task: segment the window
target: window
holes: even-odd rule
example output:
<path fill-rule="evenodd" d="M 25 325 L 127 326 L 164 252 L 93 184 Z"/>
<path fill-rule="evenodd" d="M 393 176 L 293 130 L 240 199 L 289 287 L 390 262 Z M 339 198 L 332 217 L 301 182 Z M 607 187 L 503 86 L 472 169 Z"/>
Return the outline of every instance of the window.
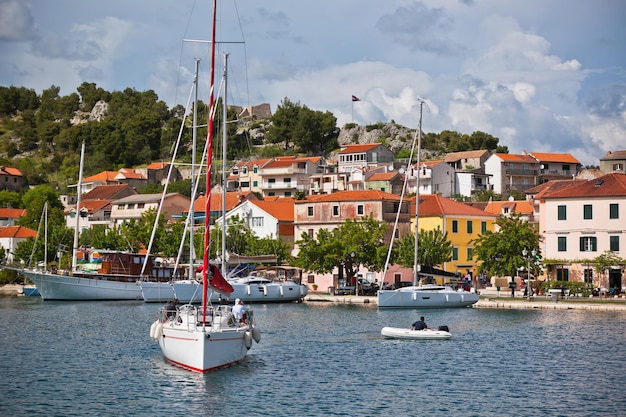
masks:
<path fill-rule="evenodd" d="M 364 206 L 362 205 L 357 205 L 357 214 L 359 215 L 363 215 L 364 213 Z"/>
<path fill-rule="evenodd" d="M 589 268 L 585 268 L 587 269 L 584 269 L 584 282 L 588 283 L 592 283 L 593 281 L 593 269 Z"/>
<path fill-rule="evenodd" d="M 562 170 L 565 171 L 570 171 L 570 165 L 568 164 L 563 164 L 562 166 Z"/>
<path fill-rule="evenodd" d="M 242 181 L 241 183 L 241 187 L 244 188 L 249 188 L 249 183 L 250 185 L 249 181 Z"/>
<path fill-rule="evenodd" d="M 127 209 L 135 209 L 135 205 L 134 203 L 130 203 L 127 205 Z"/>
<path fill-rule="evenodd" d="M 262 217 L 252 217 L 251 222 L 251 227 L 263 227 L 264 223 L 264 218 Z"/>
<path fill-rule="evenodd" d="M 567 220 L 566 210 L 566 206 L 564 205 L 559 205 L 558 208 L 558 220 Z"/>
<path fill-rule="evenodd" d="M 286 184 L 290 184 L 291 182 L 291 178 L 284 178 L 283 181 Z"/>
<path fill-rule="evenodd" d="M 314 230 L 312 229 L 308 229 L 307 232 L 309 236 L 309 237 L 313 238 L 314 236 Z"/>
<path fill-rule="evenodd" d="M 333 216 L 339 216 L 339 207 L 340 206 L 336 205 L 332 207 L 332 210 Z"/>
<path fill-rule="evenodd" d="M 245 175 L 249 172 L 248 171 L 247 167 L 243 167 L 242 170 L 242 174 Z"/>
<path fill-rule="evenodd" d="M 469 261 L 473 259 L 473 248 L 469 248 L 468 246 L 467 251 L 467 261 Z"/>
<path fill-rule="evenodd" d="M 397 228 L 394 233 L 394 237 L 395 239 L 399 239 L 400 237 L 399 231 Z"/>
<path fill-rule="evenodd" d="M 621 251 L 620 250 L 619 240 L 619 236 L 610 236 L 610 251 L 617 252 Z"/>
<path fill-rule="evenodd" d="M 584 219 L 592 219 L 592 205 L 589 205 L 587 204 L 583 206 L 584 214 Z"/>
<path fill-rule="evenodd" d="M 275 192 L 268 192 L 268 196 L 273 197 L 271 196 L 275 196 Z"/>
<path fill-rule="evenodd" d="M 594 237 L 582 236 L 584 237 L 580 237 L 580 251 L 583 252 L 593 252 L 597 251 L 597 239 L 598 238 Z"/>
<path fill-rule="evenodd" d="M 123 210 L 125 209 L 125 205 L 123 204 L 118 204 L 117 206 L 118 210 Z"/>
<path fill-rule="evenodd" d="M 467 223 L 467 232 L 468 234 L 472 234 L 473 232 L 473 222 L 470 220 L 468 220 Z"/>
<path fill-rule="evenodd" d="M 458 233 L 458 222 L 457 220 L 453 220 L 452 223 L 452 232 L 454 233 Z"/>
<path fill-rule="evenodd" d="M 618 219 L 619 217 L 619 205 L 616 203 L 611 203 L 610 206 L 610 219 Z"/>
<path fill-rule="evenodd" d="M 275 178 L 269 178 L 268 181 L 268 183 L 273 184 L 277 181 L 276 180 Z"/>
<path fill-rule="evenodd" d="M 307 213 L 309 217 L 313 216 L 314 214 L 314 208 L 312 206 L 308 206 L 310 207 L 307 207 Z"/>
<path fill-rule="evenodd" d="M 557 268 L 556 272 L 557 274 L 556 275 L 557 281 L 569 281 L 569 269 L 563 268 Z"/>
<path fill-rule="evenodd" d="M 459 260 L 458 255 L 458 249 L 457 247 L 453 247 L 452 250 L 452 259 L 453 261 L 457 261 Z"/>
<path fill-rule="evenodd" d="M 137 208 L 141 209 L 145 208 L 145 203 L 138 203 L 137 206 Z"/>
<path fill-rule="evenodd" d="M 258 167 L 255 166 L 253 169 L 253 173 L 256 174 L 258 173 Z"/>
<path fill-rule="evenodd" d="M 487 223 L 486 221 L 482 221 L 481 224 L 481 233 L 483 233 L 487 232 Z"/>
<path fill-rule="evenodd" d="M 567 237 L 563 236 L 559 236 L 558 239 L 558 250 L 559 252 L 563 252 L 567 251 Z"/>
<path fill-rule="evenodd" d="M 287 191 L 284 193 L 284 197 L 291 197 L 292 194 L 291 191 Z"/>
<path fill-rule="evenodd" d="M 613 163 L 613 171 L 622 171 L 623 169 L 623 164 L 619 163 L 615 163 L 614 165 Z"/>

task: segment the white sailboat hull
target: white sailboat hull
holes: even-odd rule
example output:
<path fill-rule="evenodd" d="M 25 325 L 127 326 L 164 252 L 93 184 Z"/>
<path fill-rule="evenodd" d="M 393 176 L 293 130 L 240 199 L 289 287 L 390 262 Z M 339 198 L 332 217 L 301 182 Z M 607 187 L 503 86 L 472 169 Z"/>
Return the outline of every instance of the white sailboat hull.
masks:
<path fill-rule="evenodd" d="M 291 281 L 282 282 L 260 283 L 240 283 L 229 281 L 234 290 L 229 298 L 234 299 L 238 298 L 247 303 L 283 303 L 300 301 L 308 294 L 308 287 Z M 190 280 L 176 281 L 172 284 L 176 298 L 182 303 L 200 303 L 202 300 L 202 285 L 196 281 Z M 219 301 L 220 295 L 208 289 L 208 297 L 213 302 Z"/>
<path fill-rule="evenodd" d="M 186 311 L 179 312 L 176 318 L 155 322 L 151 331 L 151 336 L 157 339 L 165 358 L 170 362 L 185 369 L 197 372 L 207 372 L 231 366 L 243 361 L 252 342 L 252 329 L 248 326 L 237 326 L 234 322 L 230 313 L 216 313 L 207 324 L 203 325 L 197 316 L 200 308 L 191 308 Z"/>
<path fill-rule="evenodd" d="M 143 281 L 139 283 L 141 290 L 144 302 L 149 303 L 161 303 L 170 301 L 174 299 L 175 295 L 173 287 L 171 282 L 157 282 Z"/>
<path fill-rule="evenodd" d="M 443 340 L 451 338 L 451 334 L 449 332 L 441 330 L 412 330 L 404 328 L 387 327 L 383 327 L 381 331 L 382 335 L 389 338 L 409 339 L 416 340 Z"/>
<path fill-rule="evenodd" d="M 430 285 L 414 286 L 406 287 L 394 290 L 379 290 L 377 297 L 378 307 L 381 308 L 459 308 L 471 306 L 479 300 L 478 294 L 460 290 L 455 290 L 448 286 Z"/>
<path fill-rule="evenodd" d="M 109 280 L 96 277 L 67 275 L 31 270 L 21 269 L 17 269 L 18 272 L 24 275 L 35 284 L 39 291 L 43 300 L 74 300 L 78 301 L 99 300 L 142 300 L 142 295 L 141 290 L 138 284 L 134 281 L 130 282 Z"/>

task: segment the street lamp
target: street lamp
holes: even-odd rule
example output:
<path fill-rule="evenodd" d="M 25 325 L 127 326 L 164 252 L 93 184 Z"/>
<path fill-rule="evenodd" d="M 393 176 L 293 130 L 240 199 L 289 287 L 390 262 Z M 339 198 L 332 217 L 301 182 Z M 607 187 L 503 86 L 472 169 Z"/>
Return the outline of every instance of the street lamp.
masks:
<path fill-rule="evenodd" d="M 529 253 L 525 247 L 522 252 L 523 257 L 526 258 L 527 262 L 527 278 L 526 289 L 529 301 L 531 300 L 531 296 L 530 275 L 530 261 L 531 257 L 534 259 L 536 255 L 536 251 L 533 249 L 530 253 L 531 256 L 527 256 L 529 255 Z"/>

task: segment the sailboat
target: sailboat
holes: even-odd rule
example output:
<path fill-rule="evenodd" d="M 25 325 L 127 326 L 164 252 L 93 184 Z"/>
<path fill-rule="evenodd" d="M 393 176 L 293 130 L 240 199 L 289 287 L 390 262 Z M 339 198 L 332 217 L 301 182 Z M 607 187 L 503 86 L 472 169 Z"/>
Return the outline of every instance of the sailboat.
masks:
<path fill-rule="evenodd" d="M 81 212 L 81 198 L 82 180 L 85 152 L 85 142 L 83 141 L 81 148 L 79 175 L 77 190 L 76 221 L 72 254 L 72 265 L 70 269 L 53 269 L 49 272 L 44 259 L 43 268 L 32 267 L 16 268 L 4 266 L 4 268 L 13 270 L 25 276 L 35 284 L 40 293 L 43 300 L 139 300 L 143 297 L 137 282 L 141 273 L 142 264 L 147 260 L 148 267 L 144 272 L 147 277 L 154 279 L 174 274 L 174 269 L 157 265 L 155 261 L 155 257 L 144 254 L 82 248 L 78 246 Z M 79 252 L 82 257 L 82 262 L 78 263 Z"/>
<path fill-rule="evenodd" d="M 248 310 L 244 321 L 235 316 L 231 305 L 219 305 L 213 308 L 208 297 L 207 289 L 218 292 L 227 298 L 232 294 L 233 288 L 226 280 L 217 266 L 209 262 L 210 232 L 211 167 L 212 157 L 214 110 L 215 106 L 214 93 L 214 79 L 216 24 L 217 0 L 213 0 L 213 6 L 210 83 L 209 120 L 207 141 L 206 188 L 204 246 L 203 262 L 200 268 L 203 285 L 201 306 L 187 304 L 173 312 L 166 307 L 160 308 L 158 318 L 150 326 L 150 336 L 158 342 L 166 360 L 176 365 L 189 370 L 202 373 L 234 365 L 244 360 L 253 341 L 260 342 L 260 331 L 255 323 L 253 312 Z M 223 105 L 224 125 L 226 122 L 226 88 Z M 224 74 L 225 82 L 227 73 L 227 55 L 225 55 Z"/>
<path fill-rule="evenodd" d="M 416 218 L 413 275 L 413 280 L 412 285 L 396 289 L 383 290 L 379 290 L 377 294 L 377 303 L 379 308 L 454 308 L 467 307 L 475 303 L 479 300 L 479 294 L 468 292 L 461 289 L 456 290 L 448 285 L 428 284 L 421 285 L 419 278 L 421 266 L 418 260 L 419 207 L 420 203 L 419 195 L 421 163 L 420 155 L 421 151 L 422 109 L 424 102 L 420 101 L 420 108 L 419 124 L 417 136 L 417 178 L 416 201 Z"/>

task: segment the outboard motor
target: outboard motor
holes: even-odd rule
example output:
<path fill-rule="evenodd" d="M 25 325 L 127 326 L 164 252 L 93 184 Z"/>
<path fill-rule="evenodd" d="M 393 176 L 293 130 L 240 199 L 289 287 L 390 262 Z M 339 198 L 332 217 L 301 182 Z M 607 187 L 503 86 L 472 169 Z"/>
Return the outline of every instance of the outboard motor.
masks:
<path fill-rule="evenodd" d="M 448 326 L 444 325 L 438 327 L 438 330 L 441 331 L 449 332 L 449 330 Z"/>

